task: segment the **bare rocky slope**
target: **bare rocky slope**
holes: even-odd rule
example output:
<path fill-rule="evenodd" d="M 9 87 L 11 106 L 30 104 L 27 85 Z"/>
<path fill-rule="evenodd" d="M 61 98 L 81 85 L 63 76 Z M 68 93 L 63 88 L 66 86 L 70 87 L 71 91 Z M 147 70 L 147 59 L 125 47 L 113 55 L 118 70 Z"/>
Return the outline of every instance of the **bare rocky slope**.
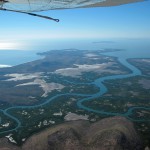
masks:
<path fill-rule="evenodd" d="M 112 117 L 104 119 L 92 124 L 87 121 L 82 121 L 82 120 L 70 122 L 67 122 L 60 125 L 58 125 L 52 128 L 49 128 L 39 133 L 34 135 L 27 140 L 22 147 L 18 147 L 11 144 L 5 139 L 4 138 L 0 140 L 0 150 L 141 150 L 143 149 L 142 144 L 134 128 L 132 123 L 130 121 L 123 117 Z"/>

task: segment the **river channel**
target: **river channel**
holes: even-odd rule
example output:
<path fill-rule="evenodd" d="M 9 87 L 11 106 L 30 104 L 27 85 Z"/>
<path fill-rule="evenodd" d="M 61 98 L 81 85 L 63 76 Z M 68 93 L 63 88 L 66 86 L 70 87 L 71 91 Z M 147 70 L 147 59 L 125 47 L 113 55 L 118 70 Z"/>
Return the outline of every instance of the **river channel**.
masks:
<path fill-rule="evenodd" d="M 45 106 L 45 105 L 59 97 L 64 96 L 78 96 L 83 97 L 77 103 L 77 105 L 78 107 L 87 111 L 96 113 L 105 115 L 114 116 L 114 115 L 123 116 L 133 121 L 145 121 L 145 120 L 135 120 L 129 117 L 132 113 L 133 111 L 137 109 L 141 109 L 150 110 L 150 107 L 133 107 L 129 108 L 127 112 L 123 113 L 116 113 L 108 112 L 101 110 L 96 110 L 89 107 L 83 105 L 83 102 L 87 101 L 91 101 L 96 98 L 102 97 L 108 90 L 104 83 L 104 81 L 109 80 L 114 80 L 127 78 L 141 75 L 141 71 L 137 68 L 129 63 L 127 60 L 129 58 L 115 55 L 117 58 L 118 56 L 118 62 L 125 66 L 126 67 L 131 70 L 131 73 L 127 74 L 119 75 L 115 75 L 107 76 L 99 78 L 92 82 L 87 84 L 89 84 L 94 85 L 99 88 L 99 92 L 94 94 L 84 94 L 72 93 L 74 94 L 66 93 L 57 95 L 52 97 L 48 99 L 44 102 L 43 103 L 32 106 L 16 106 L 10 107 L 4 110 L 2 109 L 0 110 L 2 113 L 16 122 L 16 127 L 10 130 L 0 132 L 0 134 L 7 133 L 17 130 L 20 126 L 21 128 L 21 123 L 19 119 L 12 115 L 13 114 L 8 113 L 9 110 L 16 109 L 29 109 L 40 108 L 41 106 Z M 111 54 L 106 53 L 108 54 L 103 54 L 109 56 L 114 56 L 114 53 L 109 53 Z"/>

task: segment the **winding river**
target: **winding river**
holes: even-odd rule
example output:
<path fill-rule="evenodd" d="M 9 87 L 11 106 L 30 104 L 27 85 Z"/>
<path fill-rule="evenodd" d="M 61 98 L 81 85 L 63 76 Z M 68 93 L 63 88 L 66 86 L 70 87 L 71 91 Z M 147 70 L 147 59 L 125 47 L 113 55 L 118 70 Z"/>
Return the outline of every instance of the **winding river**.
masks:
<path fill-rule="evenodd" d="M 150 107 L 133 107 L 129 108 L 127 112 L 123 113 L 118 113 L 108 112 L 101 110 L 96 110 L 89 107 L 84 106 L 83 103 L 83 102 L 88 101 L 90 101 L 94 99 L 102 96 L 108 91 L 107 87 L 103 84 L 105 80 L 110 80 L 114 79 L 114 80 L 118 79 L 122 79 L 136 76 L 140 76 L 141 75 L 141 71 L 137 68 L 129 63 L 128 64 L 127 58 L 119 57 L 118 56 L 118 61 L 123 65 L 131 70 L 131 72 L 130 74 L 116 75 L 107 76 L 96 79 L 94 82 L 88 84 L 94 85 L 99 88 L 99 92 L 98 93 L 87 95 L 89 94 L 80 94 L 76 93 L 70 94 L 72 93 L 66 93 L 57 95 L 50 98 L 44 102 L 43 103 L 32 106 L 16 106 L 10 107 L 4 110 L 2 108 L 0 111 L 5 115 L 15 121 L 17 125 L 16 126 L 16 127 L 10 130 L 5 131 L 1 132 L 0 133 L 0 134 L 7 133 L 14 131 L 21 127 L 21 123 L 18 118 L 8 113 L 9 110 L 16 109 L 27 109 L 40 108 L 40 107 L 45 105 L 59 97 L 64 96 L 78 96 L 83 97 L 77 103 L 78 107 L 87 111 L 88 111 L 100 114 L 106 115 L 110 115 L 114 116 L 115 115 L 124 116 L 128 118 L 133 121 L 145 121 L 145 120 L 136 120 L 129 117 L 132 113 L 133 111 L 137 109 L 141 109 L 150 110 Z M 146 120 L 147 121 L 150 121 L 150 120 Z"/>

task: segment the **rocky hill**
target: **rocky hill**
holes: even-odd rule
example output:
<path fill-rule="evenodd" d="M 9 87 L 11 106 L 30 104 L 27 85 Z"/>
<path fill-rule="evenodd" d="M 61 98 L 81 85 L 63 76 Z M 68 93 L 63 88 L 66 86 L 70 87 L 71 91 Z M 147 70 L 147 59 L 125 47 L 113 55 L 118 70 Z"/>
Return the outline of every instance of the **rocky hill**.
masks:
<path fill-rule="evenodd" d="M 56 126 L 52 128 L 49 128 L 35 135 L 34 135 L 27 140 L 22 147 L 19 147 L 9 144 L 6 139 L 1 139 L 0 142 L 0 150 L 142 150 L 142 144 L 131 122 L 125 118 L 121 117 L 110 117 L 112 118 L 108 118 L 104 119 L 92 124 L 87 121 L 82 121 L 82 120 L 70 122 L 67 122 L 63 124 Z"/>

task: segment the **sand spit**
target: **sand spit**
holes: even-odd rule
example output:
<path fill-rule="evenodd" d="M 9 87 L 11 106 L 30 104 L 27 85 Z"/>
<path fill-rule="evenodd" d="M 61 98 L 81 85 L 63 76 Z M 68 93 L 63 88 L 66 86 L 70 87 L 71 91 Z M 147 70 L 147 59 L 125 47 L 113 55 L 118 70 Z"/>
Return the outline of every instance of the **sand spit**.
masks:
<path fill-rule="evenodd" d="M 4 81 L 14 81 L 27 80 L 36 78 L 40 78 L 43 73 L 41 72 L 36 72 L 38 73 L 26 74 L 17 74 L 19 73 L 13 74 L 6 74 L 5 77 L 9 77 L 11 78 Z"/>
<path fill-rule="evenodd" d="M 43 97 L 47 97 L 48 95 L 48 93 L 52 92 L 54 90 L 60 90 L 64 88 L 65 86 L 62 85 L 57 83 L 52 82 L 50 83 L 46 83 L 46 81 L 41 79 L 36 79 L 32 82 L 25 83 L 16 85 L 19 86 L 25 86 L 34 85 L 38 85 L 43 89 L 44 93 L 42 96 Z"/>
<path fill-rule="evenodd" d="M 70 112 L 64 117 L 65 121 L 69 121 L 82 120 L 88 120 L 88 117 L 90 116 L 86 115 L 80 115 L 73 113 Z"/>
<path fill-rule="evenodd" d="M 31 82 L 26 82 L 21 84 L 15 85 L 18 86 L 25 86 L 38 85 L 43 89 L 44 93 L 42 96 L 43 97 L 47 97 L 48 95 L 48 93 L 52 92 L 54 90 L 60 90 L 64 88 L 64 87 L 66 87 L 61 84 L 56 83 L 52 82 L 50 83 L 46 83 L 46 81 L 42 79 L 41 80 L 43 73 L 41 72 L 36 72 L 38 73 L 28 74 L 7 74 L 4 76 L 9 77 L 11 78 L 4 81 L 18 81 L 25 80 L 29 80 L 33 79 L 33 81 Z"/>
<path fill-rule="evenodd" d="M 88 72 L 94 72 L 100 74 L 105 72 L 106 73 L 122 73 L 122 72 L 118 70 L 112 70 L 107 68 L 110 67 L 116 63 L 110 62 L 107 63 L 97 64 L 89 65 L 85 64 L 81 65 L 75 64 L 73 65 L 77 67 L 75 68 L 69 68 L 59 69 L 54 72 L 54 73 L 59 74 L 63 76 L 79 77 L 83 74 L 81 73 Z"/>

